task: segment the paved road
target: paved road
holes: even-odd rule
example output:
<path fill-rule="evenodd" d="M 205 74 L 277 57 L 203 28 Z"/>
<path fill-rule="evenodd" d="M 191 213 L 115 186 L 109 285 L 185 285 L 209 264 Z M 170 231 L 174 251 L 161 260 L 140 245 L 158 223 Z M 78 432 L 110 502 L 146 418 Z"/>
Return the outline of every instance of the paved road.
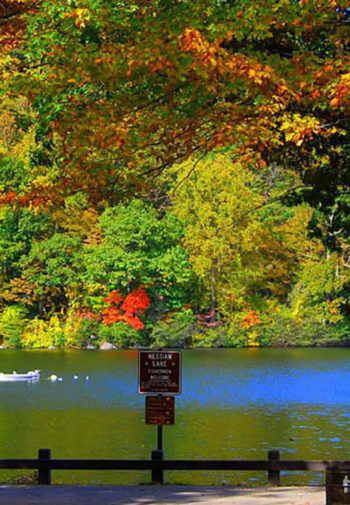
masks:
<path fill-rule="evenodd" d="M 165 505 L 176 505 L 180 504 L 191 505 L 325 505 L 325 493 L 323 488 L 303 488 L 299 487 L 275 488 L 259 488 L 249 489 L 229 487 L 185 486 L 49 486 L 11 486 L 1 485 L 0 490 L 0 505 L 150 505 L 154 504 Z"/>

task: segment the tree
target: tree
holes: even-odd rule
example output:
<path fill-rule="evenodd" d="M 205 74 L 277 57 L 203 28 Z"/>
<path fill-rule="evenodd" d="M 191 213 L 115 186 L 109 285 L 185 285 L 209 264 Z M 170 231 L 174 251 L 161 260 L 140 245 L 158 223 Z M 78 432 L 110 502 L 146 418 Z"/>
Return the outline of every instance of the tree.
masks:
<path fill-rule="evenodd" d="M 20 276 L 22 271 L 21 262 L 22 257 L 29 252 L 33 240 L 43 234 L 48 225 L 48 221 L 46 216 L 42 214 L 35 215 L 34 213 L 26 209 L 13 210 L 10 206 L 2 208 L 0 215 L 0 275 L 3 282 L 7 282 L 14 277 Z"/>
<path fill-rule="evenodd" d="M 76 292 L 81 290 L 81 280 L 82 268 L 78 260 L 78 254 L 82 246 L 81 240 L 66 235 L 61 233 L 55 233 L 46 240 L 38 241 L 33 242 L 30 252 L 22 260 L 22 278 L 35 286 L 31 297 L 37 302 L 40 315 L 44 315 L 53 310 L 61 311 L 67 309 L 69 302 L 69 295 L 72 291 Z"/>
<path fill-rule="evenodd" d="M 0 291 L 1 298 L 7 302 L 24 303 L 39 311 L 40 315 L 53 309 L 65 311 L 69 305 L 82 303 L 87 290 L 83 285 L 80 276 L 82 269 L 80 255 L 85 242 L 94 241 L 94 233 L 98 234 L 96 227 L 98 215 L 94 209 L 89 208 L 83 194 L 77 194 L 66 199 L 64 206 L 52 212 L 38 212 L 33 209 L 7 207 L 3 208 L 2 215 L 0 219 L 0 263 L 3 285 Z M 8 173 L 4 173 L 4 179 L 11 180 Z"/>
<path fill-rule="evenodd" d="M 314 174 L 322 172 L 322 167 L 336 166 L 336 172 L 342 170 L 340 131 L 347 128 L 349 104 L 349 62 L 346 32 L 338 21 L 334 0 L 304 1 L 246 0 L 230 1 L 206 0 L 200 4 L 186 0 L 161 0 L 150 2 L 125 0 L 116 2 L 75 0 L 69 3 L 64 0 L 7 4 L 28 12 L 20 20 L 28 25 L 7 49 L 4 58 L 11 57 L 11 65 L 4 70 L 3 92 L 26 97 L 36 115 L 36 136 L 41 172 L 45 174 L 45 197 L 57 201 L 68 193 L 85 188 L 92 202 L 107 198 L 113 201 L 141 189 L 151 173 L 158 173 L 175 162 L 227 145 L 235 145 L 241 160 L 263 166 L 276 159 L 282 166 L 299 166 L 310 184 L 318 184 Z M 42 180 L 38 177 L 29 185 L 28 195 L 38 199 Z"/>
<path fill-rule="evenodd" d="M 203 160 L 186 163 L 173 168 L 177 181 L 176 190 L 170 193 L 173 203 L 174 212 L 181 220 L 185 227 L 184 244 L 194 271 L 202 283 L 202 309 L 208 309 L 213 316 L 216 309 L 228 318 L 235 312 L 250 308 L 261 308 L 265 300 L 273 298 L 285 301 L 289 292 L 299 262 L 312 246 L 307 236 L 307 223 L 311 220 L 312 210 L 305 205 L 290 209 L 279 202 L 284 190 L 282 183 L 274 189 L 269 187 L 269 183 L 263 182 L 263 173 L 257 173 L 231 160 L 230 155 L 209 156 Z"/>
<path fill-rule="evenodd" d="M 177 218 L 173 215 L 166 215 L 161 216 L 153 206 L 139 199 L 134 199 L 128 204 L 122 204 L 106 209 L 101 216 L 100 222 L 101 232 L 101 239 L 100 243 L 85 247 L 82 254 L 82 260 L 85 271 L 85 283 L 99 287 L 100 294 L 105 294 L 116 289 L 121 292 L 122 296 L 131 293 L 141 285 L 145 287 L 151 298 L 153 311 L 163 313 L 166 309 L 179 308 L 188 303 L 191 295 L 193 276 L 186 252 L 179 242 L 183 234 L 183 227 Z"/>

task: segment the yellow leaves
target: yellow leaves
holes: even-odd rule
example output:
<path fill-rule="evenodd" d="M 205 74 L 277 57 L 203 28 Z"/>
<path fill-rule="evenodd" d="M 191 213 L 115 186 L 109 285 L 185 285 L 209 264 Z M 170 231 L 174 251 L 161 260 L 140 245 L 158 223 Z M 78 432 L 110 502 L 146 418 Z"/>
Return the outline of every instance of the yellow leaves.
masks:
<path fill-rule="evenodd" d="M 253 67 L 248 70 L 248 77 L 255 83 L 261 85 L 263 82 L 264 77 L 265 79 L 265 75 L 263 71 Z"/>
<path fill-rule="evenodd" d="M 330 107 L 338 107 L 340 104 L 345 105 L 345 100 L 349 97 L 350 87 L 350 74 L 349 72 L 342 75 L 339 80 L 337 84 L 334 86 L 332 91 L 335 95 L 330 102 Z"/>
<path fill-rule="evenodd" d="M 34 128 L 30 127 L 27 131 L 23 131 L 17 124 L 15 118 L 17 113 L 26 113 L 28 118 L 33 118 L 27 100 L 20 98 L 13 100 L 5 97 L 2 101 L 0 108 L 0 154 L 15 156 L 24 161 L 29 161 L 29 153 L 34 143 Z"/>
<path fill-rule="evenodd" d="M 79 209 L 79 205 L 65 201 L 65 207 L 60 208 L 53 212 L 53 220 L 63 228 L 66 230 L 67 235 L 87 238 L 96 233 L 97 228 L 96 227 L 99 216 L 97 212 L 94 208 L 90 207 L 83 209 Z"/>
<path fill-rule="evenodd" d="M 318 119 L 310 115 L 302 116 L 297 113 L 286 116 L 282 121 L 280 129 L 285 132 L 285 140 L 288 142 L 293 142 L 297 146 L 301 146 L 307 139 L 311 138 L 315 135 L 321 135 L 328 137 L 338 131 L 335 127 L 330 128 L 325 125 L 322 125 Z"/>
<path fill-rule="evenodd" d="M 25 328 L 22 341 L 25 347 L 40 348 L 46 348 L 50 346 L 57 346 L 62 345 L 63 338 L 64 338 L 62 326 L 57 314 L 53 314 L 48 321 L 37 318 L 31 320 Z"/>
<path fill-rule="evenodd" d="M 11 303 L 23 303 L 27 305 L 32 306 L 35 302 L 34 298 L 35 284 L 31 283 L 25 279 L 21 278 L 13 278 L 4 286 L 0 292 L 0 297 L 1 299 Z"/>
<path fill-rule="evenodd" d="M 247 340 L 247 344 L 245 344 L 249 347 L 259 347 L 260 345 L 258 338 L 259 338 L 260 334 L 258 331 L 254 330 L 248 333 Z"/>
<path fill-rule="evenodd" d="M 78 8 L 71 12 L 65 12 L 63 16 L 63 17 L 67 19 L 72 18 L 76 21 L 74 23 L 77 28 L 81 29 L 85 28 L 91 19 L 91 14 L 89 10 L 85 8 Z"/>
<path fill-rule="evenodd" d="M 253 69 L 249 69 L 248 74 L 249 78 L 253 79 L 256 75 L 256 71 Z"/>
<path fill-rule="evenodd" d="M 26 5 L 31 5 L 39 1 L 40 0 L 8 0 L 8 3 L 11 4 L 16 4 L 23 5 L 28 4 Z"/>
<path fill-rule="evenodd" d="M 332 107 L 336 107 L 338 106 L 340 102 L 340 98 L 337 96 L 330 101 L 330 106 Z"/>
<path fill-rule="evenodd" d="M 217 62 L 215 58 L 211 56 L 208 57 L 208 62 L 214 67 L 218 66 L 217 65 Z"/>

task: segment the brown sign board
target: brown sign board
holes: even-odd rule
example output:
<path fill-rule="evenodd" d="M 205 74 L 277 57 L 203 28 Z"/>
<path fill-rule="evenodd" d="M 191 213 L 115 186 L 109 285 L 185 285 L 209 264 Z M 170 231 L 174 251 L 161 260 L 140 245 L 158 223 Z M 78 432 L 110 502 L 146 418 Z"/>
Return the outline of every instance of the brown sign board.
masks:
<path fill-rule="evenodd" d="M 146 407 L 145 412 L 145 416 L 146 424 L 161 425 L 173 425 L 175 416 L 175 401 L 174 397 L 166 396 L 147 396 L 145 405 Z"/>
<path fill-rule="evenodd" d="M 172 394 L 181 394 L 181 353 L 178 351 L 139 351 L 139 385 L 138 392 L 141 394 L 153 393 Z"/>

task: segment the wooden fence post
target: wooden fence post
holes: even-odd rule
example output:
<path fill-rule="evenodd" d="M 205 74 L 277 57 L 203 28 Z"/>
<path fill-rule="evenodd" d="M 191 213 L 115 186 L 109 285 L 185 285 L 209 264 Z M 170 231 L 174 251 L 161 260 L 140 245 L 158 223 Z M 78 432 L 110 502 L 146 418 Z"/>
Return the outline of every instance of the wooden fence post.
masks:
<path fill-rule="evenodd" d="M 273 470 L 269 469 L 268 472 L 268 481 L 270 485 L 275 486 L 279 486 L 280 484 L 280 471 L 278 470 Z M 269 450 L 268 453 L 268 461 L 276 461 L 280 460 L 280 454 L 279 450 Z"/>
<path fill-rule="evenodd" d="M 152 470 L 152 483 L 155 484 L 163 484 L 164 482 L 164 473 L 163 469 L 158 467 L 157 463 L 163 460 L 163 451 L 161 450 L 153 450 L 151 456 L 152 461 L 157 464 L 156 465 Z"/>
<path fill-rule="evenodd" d="M 39 463 L 38 470 L 38 481 L 40 485 L 50 485 L 51 483 L 51 470 L 48 466 L 47 462 L 51 459 L 51 450 L 49 449 L 39 449 L 38 454 Z"/>

